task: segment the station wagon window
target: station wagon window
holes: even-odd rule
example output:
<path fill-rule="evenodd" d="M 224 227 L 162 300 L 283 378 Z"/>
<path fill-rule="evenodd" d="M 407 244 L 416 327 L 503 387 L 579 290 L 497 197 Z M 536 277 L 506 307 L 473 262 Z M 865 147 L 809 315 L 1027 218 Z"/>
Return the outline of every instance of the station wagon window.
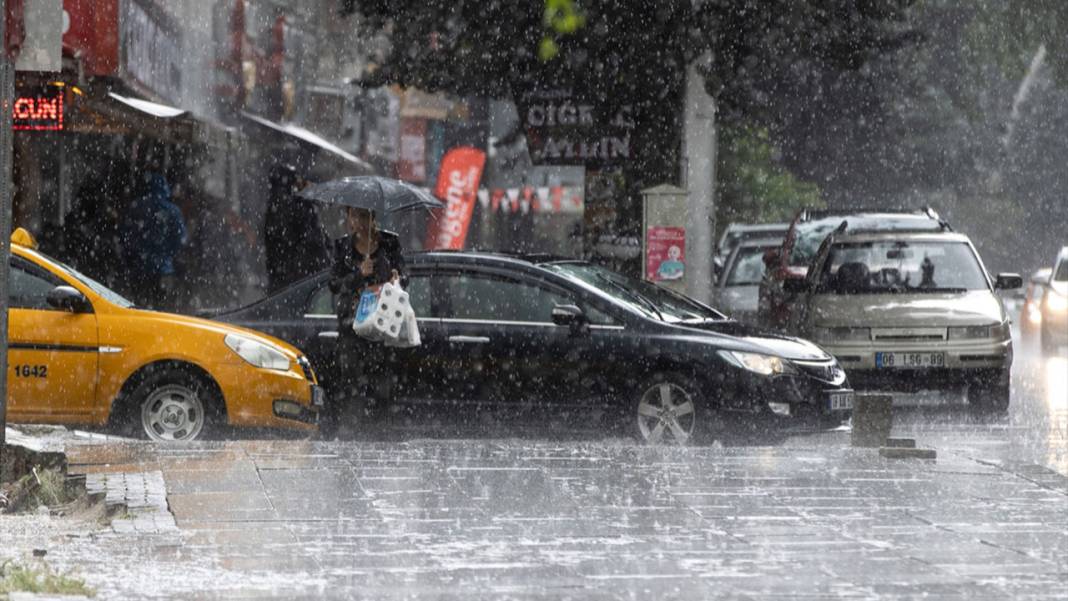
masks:
<path fill-rule="evenodd" d="M 406 292 L 408 292 L 410 302 L 417 317 L 427 317 L 431 316 L 430 297 L 430 279 L 427 275 L 417 274 L 408 276 Z M 335 308 L 335 296 L 330 289 L 326 282 L 313 292 L 309 300 L 305 314 L 321 316 L 326 315 L 332 316 L 336 315 Z"/>
<path fill-rule="evenodd" d="M 12 261 L 10 268 L 9 295 L 9 305 L 12 308 L 49 310 L 53 309 L 47 302 L 47 297 L 50 291 L 61 283 L 32 272 L 17 261 Z"/>

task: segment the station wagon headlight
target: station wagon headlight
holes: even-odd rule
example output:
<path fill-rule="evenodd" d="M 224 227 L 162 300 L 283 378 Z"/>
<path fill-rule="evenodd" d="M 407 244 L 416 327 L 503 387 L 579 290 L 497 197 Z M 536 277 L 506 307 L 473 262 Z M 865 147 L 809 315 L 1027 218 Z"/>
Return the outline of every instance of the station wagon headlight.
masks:
<path fill-rule="evenodd" d="M 772 355 L 735 351 L 718 351 L 719 356 L 735 366 L 766 376 L 795 373 L 794 367 L 780 357 Z"/>
<path fill-rule="evenodd" d="M 1008 322 L 1003 322 L 1005 323 L 980 326 L 970 326 L 948 327 L 948 337 L 950 340 L 989 339 L 1004 340 L 1010 337 L 1010 327 Z"/>
<path fill-rule="evenodd" d="M 290 360 L 285 354 L 273 347 L 250 338 L 234 334 L 227 334 L 224 339 L 227 346 L 236 354 L 249 364 L 259 368 L 286 371 L 290 369 Z"/>

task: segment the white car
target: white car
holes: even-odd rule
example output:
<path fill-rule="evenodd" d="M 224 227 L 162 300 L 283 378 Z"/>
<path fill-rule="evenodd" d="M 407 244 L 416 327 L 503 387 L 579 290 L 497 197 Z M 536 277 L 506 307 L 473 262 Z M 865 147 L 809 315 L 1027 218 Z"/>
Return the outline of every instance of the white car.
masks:
<path fill-rule="evenodd" d="M 765 272 L 764 255 L 768 250 L 776 249 L 781 243 L 780 239 L 770 238 L 768 239 L 744 240 L 734 247 L 727 259 L 725 265 L 713 291 L 713 305 L 719 310 L 726 313 L 736 320 L 756 324 L 759 296 L 759 287 Z"/>
<path fill-rule="evenodd" d="M 801 303 L 790 327 L 799 335 L 812 339 L 838 358 L 855 389 L 899 393 L 901 399 L 928 391 L 962 393 L 977 411 L 1005 412 L 1009 405 L 1010 368 L 1013 360 L 1009 315 L 995 290 L 1019 288 L 1023 281 L 1017 274 L 1000 274 L 992 280 L 967 236 L 950 232 L 851 232 L 842 227 L 823 242 L 806 279 L 795 284 Z"/>
<path fill-rule="evenodd" d="M 1041 334 L 1042 348 L 1044 352 L 1051 353 L 1063 346 L 1068 346 L 1068 246 L 1061 248 L 1051 274 L 1047 288 L 1042 300 Z"/>

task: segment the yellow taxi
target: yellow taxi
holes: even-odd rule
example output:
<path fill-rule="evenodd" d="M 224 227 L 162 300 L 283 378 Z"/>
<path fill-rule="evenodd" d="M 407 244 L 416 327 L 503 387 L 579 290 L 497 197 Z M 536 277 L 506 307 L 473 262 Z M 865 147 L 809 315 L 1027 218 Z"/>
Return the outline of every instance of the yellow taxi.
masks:
<path fill-rule="evenodd" d="M 9 289 L 8 413 L 11 422 L 112 425 L 156 441 L 187 441 L 205 437 L 216 426 L 267 427 L 314 431 L 324 394 L 307 359 L 297 348 L 264 334 L 202 319 L 139 309 L 116 292 L 37 250 L 31 235 L 21 228 L 12 235 Z"/>

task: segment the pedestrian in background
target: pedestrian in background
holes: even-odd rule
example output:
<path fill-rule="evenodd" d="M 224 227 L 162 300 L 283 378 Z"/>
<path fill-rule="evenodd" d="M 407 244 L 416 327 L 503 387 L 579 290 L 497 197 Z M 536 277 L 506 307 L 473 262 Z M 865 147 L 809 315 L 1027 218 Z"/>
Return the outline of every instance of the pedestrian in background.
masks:
<path fill-rule="evenodd" d="M 308 184 L 307 179 L 301 176 L 292 165 L 283 164 L 274 168 L 271 177 L 270 196 L 264 223 L 264 240 L 268 281 L 268 291 L 272 292 L 309 275 L 316 273 L 330 265 L 329 242 L 319 218 L 317 207 L 311 202 L 297 196 L 298 192 Z"/>
<path fill-rule="evenodd" d="M 166 291 L 172 287 L 176 272 L 174 259 L 186 239 L 186 227 L 181 211 L 172 200 L 170 187 L 163 175 L 155 171 L 145 171 L 144 176 L 144 187 L 142 193 L 136 196 L 121 216 L 120 229 L 125 265 L 131 292 L 135 302 L 146 307 L 159 308 L 170 302 Z"/>

